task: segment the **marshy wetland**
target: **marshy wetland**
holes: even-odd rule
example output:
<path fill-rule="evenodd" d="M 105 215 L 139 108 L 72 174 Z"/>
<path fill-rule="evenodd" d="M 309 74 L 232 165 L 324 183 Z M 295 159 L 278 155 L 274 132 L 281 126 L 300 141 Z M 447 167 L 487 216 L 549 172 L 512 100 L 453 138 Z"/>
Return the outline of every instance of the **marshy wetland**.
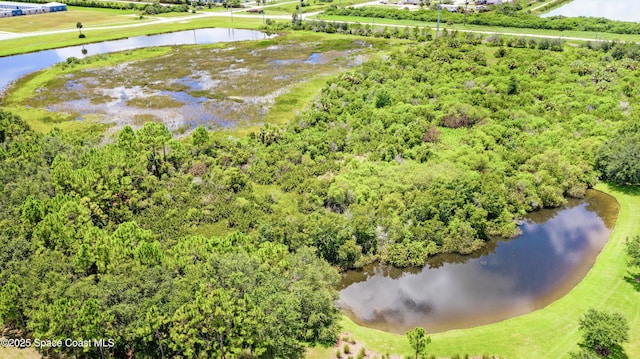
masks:
<path fill-rule="evenodd" d="M 167 47 L 154 47 L 111 55 L 105 54 L 83 59 L 71 58 L 46 70 L 23 77 L 11 89 L 5 101 L 5 105 L 31 109 L 46 109 L 47 115 L 53 122 L 84 121 L 109 125 L 113 131 L 127 125 L 138 127 L 149 121 L 165 123 L 174 133 L 183 133 L 200 126 L 217 129 L 260 124 L 278 97 L 284 94 L 296 95 L 296 87 L 319 76 L 330 75 L 364 62 L 371 52 L 372 44 L 361 40 L 322 41 L 299 41 L 295 39 L 277 38 L 229 44 L 194 45 Z"/>

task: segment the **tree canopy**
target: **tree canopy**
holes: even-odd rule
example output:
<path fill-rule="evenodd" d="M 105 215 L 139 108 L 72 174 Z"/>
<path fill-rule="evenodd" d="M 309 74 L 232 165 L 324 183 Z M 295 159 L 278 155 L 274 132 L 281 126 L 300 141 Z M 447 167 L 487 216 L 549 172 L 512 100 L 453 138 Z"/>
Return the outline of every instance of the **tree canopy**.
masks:
<path fill-rule="evenodd" d="M 407 338 L 411 346 L 415 351 L 415 358 L 424 357 L 427 352 L 427 345 L 431 343 L 431 337 L 427 336 L 424 328 L 418 327 L 411 330 L 406 333 Z"/>
<path fill-rule="evenodd" d="M 582 333 L 583 337 L 583 344 L 590 350 L 604 356 L 608 356 L 613 347 L 629 340 L 629 327 L 625 318 L 620 313 L 610 313 L 591 309 L 579 320 L 579 329 Z"/>
<path fill-rule="evenodd" d="M 617 151 L 609 135 L 634 136 L 622 130 L 640 118 L 634 102 L 640 63 L 626 52 L 604 47 L 530 48 L 528 43 L 495 51 L 500 42 L 451 32 L 433 41 L 401 48 L 387 58 L 366 63 L 331 79 L 311 106 L 282 127 L 268 123 L 251 135 L 237 139 L 198 129 L 190 136 L 179 140 L 162 123 L 148 123 L 137 129 L 125 127 L 110 141 L 90 133 L 68 133 L 56 129 L 46 134 L 35 133 L 15 115 L 0 110 L 0 301 L 0 323 L 35 337 L 62 338 L 73 336 L 115 338 L 114 348 L 103 348 L 108 356 L 171 357 L 218 357 L 297 358 L 307 343 L 331 343 L 337 336 L 336 284 L 339 270 L 357 268 L 377 260 L 399 266 L 419 266 L 436 253 L 470 253 L 482 247 L 490 236 L 513 236 L 518 232 L 515 220 L 531 210 L 562 205 L 566 196 L 579 197 L 595 184 Z M 580 321 L 587 347 L 609 348 L 627 339 L 626 321 L 618 316 L 591 312 Z M 52 354 L 98 357 L 98 347 L 76 353 L 67 348 L 42 349 Z"/>

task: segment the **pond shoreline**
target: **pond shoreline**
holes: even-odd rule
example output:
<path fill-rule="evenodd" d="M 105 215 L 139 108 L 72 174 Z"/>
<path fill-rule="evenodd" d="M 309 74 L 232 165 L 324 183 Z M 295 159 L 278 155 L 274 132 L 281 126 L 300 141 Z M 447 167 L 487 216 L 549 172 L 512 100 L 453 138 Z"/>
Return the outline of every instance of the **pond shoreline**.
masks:
<path fill-rule="evenodd" d="M 467 329 L 462 329 L 431 335 L 432 342 L 429 346 L 429 354 L 447 357 L 468 353 L 472 355 L 492 354 L 503 357 L 529 359 L 552 358 L 567 358 L 569 352 L 577 350 L 580 334 L 577 329 L 579 318 L 590 308 L 597 307 L 622 313 L 627 319 L 631 328 L 630 341 L 622 346 L 629 358 L 640 357 L 640 303 L 637 290 L 624 279 L 627 272 L 624 241 L 628 237 L 640 234 L 640 228 L 636 227 L 640 220 L 640 187 L 626 187 L 600 183 L 594 188 L 613 197 L 620 206 L 620 211 L 614 228 L 607 243 L 598 256 L 592 268 L 576 287 L 561 298 L 545 307 L 530 313 L 495 323 Z M 412 355 L 412 350 L 404 335 L 394 334 L 357 325 L 343 314 L 342 327 L 372 350 L 385 353 L 400 353 L 404 355 Z"/>
<path fill-rule="evenodd" d="M 547 209 L 528 214 L 523 225 L 524 234 L 511 239 L 492 239 L 488 246 L 471 255 L 439 255 L 439 259 L 421 268 L 408 268 L 400 269 L 378 264 L 366 266 L 364 270 L 347 272 L 342 276 L 340 305 L 344 314 L 358 324 L 400 334 L 414 326 L 423 326 L 430 332 L 442 332 L 454 329 L 470 328 L 522 315 L 547 306 L 570 292 L 589 272 L 614 227 L 619 207 L 614 197 L 599 191 L 589 191 L 584 200 L 571 199 L 567 205 L 554 209 Z"/>

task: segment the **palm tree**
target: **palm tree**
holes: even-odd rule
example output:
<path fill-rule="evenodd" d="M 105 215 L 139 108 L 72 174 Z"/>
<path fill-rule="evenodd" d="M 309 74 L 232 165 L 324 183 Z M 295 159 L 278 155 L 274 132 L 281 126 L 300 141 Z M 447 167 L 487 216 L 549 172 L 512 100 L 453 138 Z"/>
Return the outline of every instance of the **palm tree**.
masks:
<path fill-rule="evenodd" d="M 80 35 L 82 34 L 81 30 L 83 27 L 83 26 L 81 22 L 77 22 L 76 26 L 79 31 Z"/>

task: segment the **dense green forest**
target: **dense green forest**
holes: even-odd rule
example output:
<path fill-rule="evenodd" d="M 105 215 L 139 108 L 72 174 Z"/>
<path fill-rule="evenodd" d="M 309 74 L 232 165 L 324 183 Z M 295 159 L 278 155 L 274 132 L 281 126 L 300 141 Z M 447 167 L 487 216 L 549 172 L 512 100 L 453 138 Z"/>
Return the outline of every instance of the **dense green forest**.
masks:
<path fill-rule="evenodd" d="M 446 34 L 433 42 L 408 46 L 383 59 L 368 62 L 329 81 L 313 104 L 285 126 L 266 124 L 247 138 L 222 137 L 199 127 L 187 138 L 176 140 L 162 123 L 148 123 L 135 131 L 128 127 L 108 139 L 92 133 L 74 134 L 55 130 L 43 135 L 34 132 L 21 120 L 8 112 L 0 112 L 0 323 L 13 332 L 38 338 L 114 338 L 112 348 L 53 348 L 44 350 L 86 357 L 234 357 L 291 358 L 302 356 L 304 344 L 329 343 L 336 339 L 338 311 L 335 306 L 338 269 L 356 268 L 376 260 L 399 266 L 422 265 L 428 256 L 447 252 L 469 253 L 481 247 L 489 236 L 511 236 L 517 233 L 516 219 L 529 211 L 562 204 L 567 196 L 579 197 L 602 176 L 623 184 L 640 180 L 637 159 L 639 66 L 633 46 L 607 43 L 565 47 L 563 52 L 529 47 L 503 47 L 499 40 Z"/>

